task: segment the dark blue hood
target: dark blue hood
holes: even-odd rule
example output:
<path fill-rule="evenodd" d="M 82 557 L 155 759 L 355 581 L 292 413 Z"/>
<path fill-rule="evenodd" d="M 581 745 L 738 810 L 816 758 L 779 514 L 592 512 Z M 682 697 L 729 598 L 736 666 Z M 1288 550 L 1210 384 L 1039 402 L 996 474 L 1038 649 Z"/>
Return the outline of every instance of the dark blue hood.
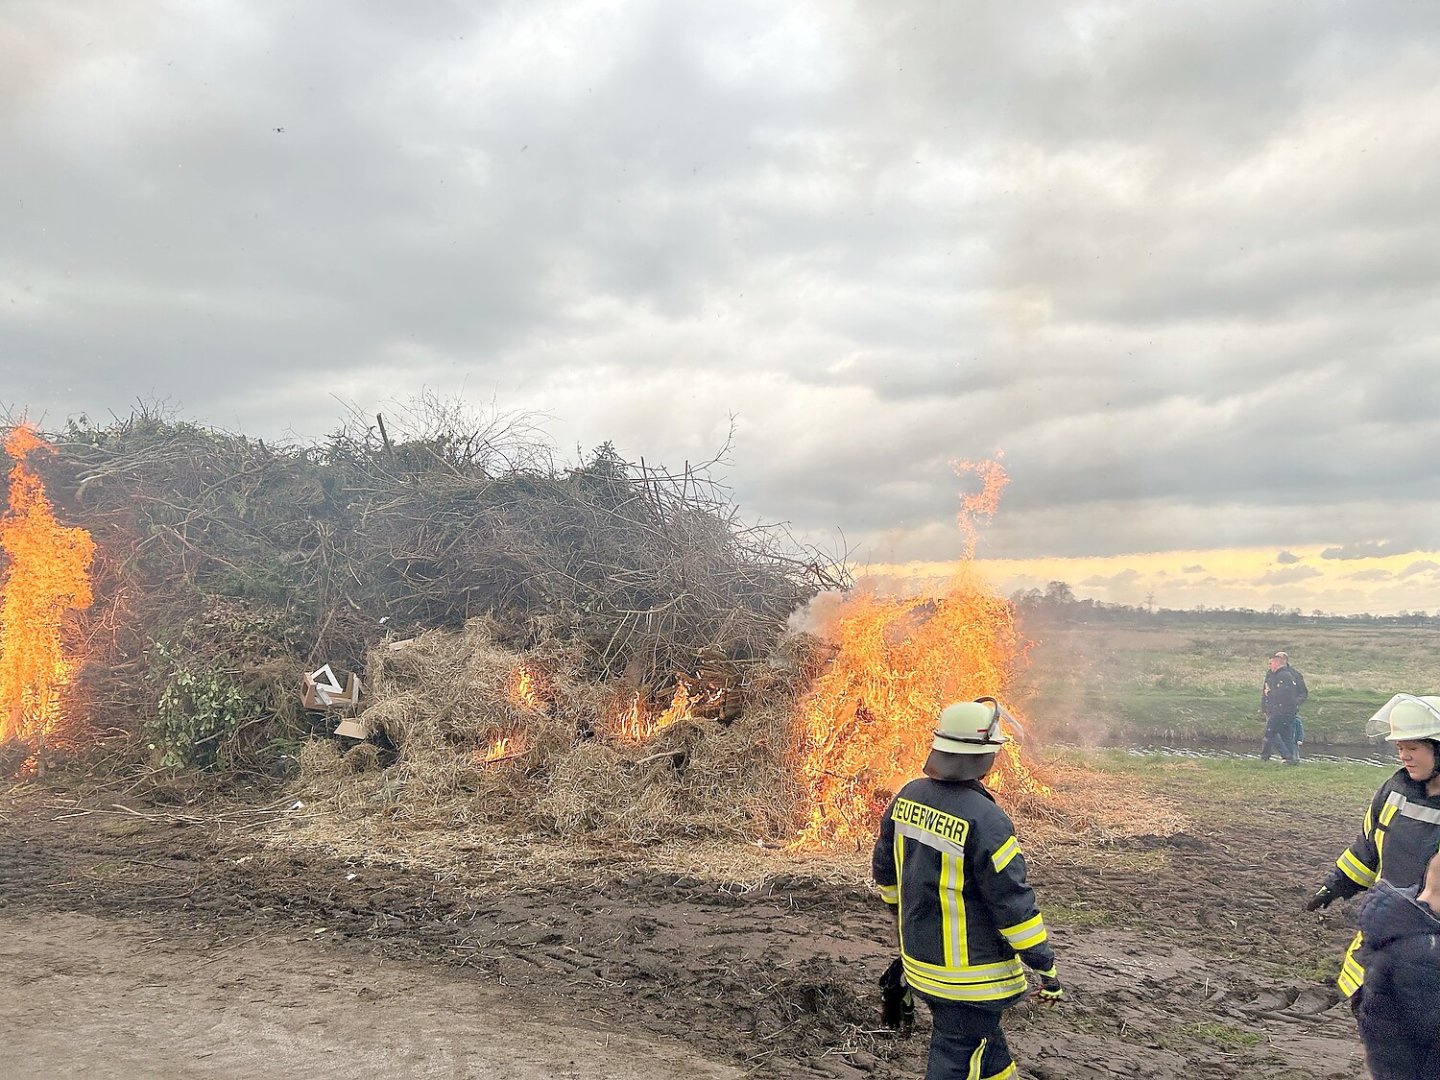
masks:
<path fill-rule="evenodd" d="M 1367 945 L 1372 948 L 1381 948 L 1399 939 L 1416 936 L 1440 934 L 1440 920 L 1428 907 L 1417 900 L 1418 886 L 1399 890 L 1381 878 L 1363 900 L 1358 915 L 1358 921 Z"/>

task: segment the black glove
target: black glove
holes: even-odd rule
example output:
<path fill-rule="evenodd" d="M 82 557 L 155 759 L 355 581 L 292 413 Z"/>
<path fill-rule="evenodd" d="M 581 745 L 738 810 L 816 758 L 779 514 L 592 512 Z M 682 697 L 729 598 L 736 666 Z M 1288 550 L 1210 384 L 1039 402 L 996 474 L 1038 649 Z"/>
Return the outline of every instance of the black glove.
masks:
<path fill-rule="evenodd" d="M 1305 910 L 1312 912 L 1327 907 L 1338 898 L 1328 885 L 1323 885 L 1309 900 L 1305 906 Z"/>
<path fill-rule="evenodd" d="M 881 992 L 881 1020 L 884 1027 L 906 1035 L 913 1029 L 915 1012 L 913 996 L 904 974 L 902 959 L 896 957 L 879 980 Z"/>
<path fill-rule="evenodd" d="M 1053 1003 L 1064 999 L 1064 990 L 1057 973 L 1057 969 L 1052 967 L 1048 972 L 1039 972 L 1040 984 L 1035 993 L 1036 997 L 1043 1003 Z"/>

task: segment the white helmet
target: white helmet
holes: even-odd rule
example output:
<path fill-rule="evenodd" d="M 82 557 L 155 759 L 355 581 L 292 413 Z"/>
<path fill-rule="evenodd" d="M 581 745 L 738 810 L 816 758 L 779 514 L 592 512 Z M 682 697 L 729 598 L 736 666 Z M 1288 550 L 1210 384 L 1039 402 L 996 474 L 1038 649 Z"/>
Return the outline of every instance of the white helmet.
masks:
<path fill-rule="evenodd" d="M 1002 705 L 993 697 L 982 697 L 974 701 L 954 703 L 945 707 L 939 714 L 939 725 L 935 730 L 931 750 L 951 754 L 993 754 L 1010 739 L 1001 728 L 1001 720 L 1019 732 L 1020 726 Z"/>
<path fill-rule="evenodd" d="M 1440 740 L 1440 696 L 1417 696 L 1403 693 L 1394 695 L 1366 724 L 1366 734 L 1370 736 L 1383 736 L 1387 741 L 1394 742 L 1410 740 L 1435 739 Z"/>

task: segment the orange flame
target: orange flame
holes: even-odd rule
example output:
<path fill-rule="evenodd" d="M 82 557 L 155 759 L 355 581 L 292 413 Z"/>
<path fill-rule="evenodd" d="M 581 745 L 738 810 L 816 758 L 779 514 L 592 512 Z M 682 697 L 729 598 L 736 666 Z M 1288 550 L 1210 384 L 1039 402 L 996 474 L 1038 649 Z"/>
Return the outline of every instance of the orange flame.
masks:
<path fill-rule="evenodd" d="M 522 664 L 511 672 L 508 688 L 508 695 L 512 703 L 521 707 L 543 712 L 549 710 L 553 696 L 553 690 L 543 671 L 529 664 Z"/>
<path fill-rule="evenodd" d="M 0 583 L 0 743 L 13 738 L 43 737 L 59 728 L 63 692 L 71 683 L 77 665 L 64 652 L 63 624 L 66 611 L 86 609 L 93 601 L 89 575 L 95 545 L 87 530 L 63 526 L 57 521 L 40 477 L 27 465 L 27 457 L 34 452 L 53 452 L 53 447 L 28 426 L 16 426 L 5 440 L 5 452 L 16 461 L 9 475 L 9 510 L 0 520 L 0 546 L 9 558 Z"/>
<path fill-rule="evenodd" d="M 987 520 L 993 517 L 997 510 L 1001 495 L 1009 479 L 1001 463 L 1003 452 L 997 452 L 995 459 L 979 462 L 955 461 L 950 464 L 957 474 L 974 473 L 981 479 L 982 486 L 980 492 L 962 495 L 962 507 L 956 518 L 964 540 L 963 560 L 967 561 L 973 558 L 978 539 L 977 516 L 984 516 Z"/>
<path fill-rule="evenodd" d="M 670 706 L 657 714 L 652 714 L 643 695 L 637 692 L 630 703 L 613 718 L 610 725 L 610 734 L 616 741 L 629 744 L 643 743 L 659 732 L 693 716 L 693 703 L 685 683 L 678 683 Z"/>
<path fill-rule="evenodd" d="M 522 756 L 529 750 L 529 740 L 521 733 L 512 733 L 495 738 L 487 748 L 476 749 L 473 756 L 473 763 L 478 766 L 490 764 Z"/>
<path fill-rule="evenodd" d="M 946 703 L 1005 692 L 1019 649 L 1012 605 L 988 591 L 967 563 L 974 547 L 973 515 L 992 513 L 1007 477 L 997 461 L 976 466 L 957 462 L 957 471 L 972 470 L 983 476 L 984 491 L 966 499 L 961 519 L 966 535 L 966 560 L 945 595 L 902 599 L 878 597 L 872 587 L 859 589 L 842 602 L 828 635 L 839 651 L 800 704 L 797 727 L 797 771 L 812 810 L 792 846 L 804 848 L 859 846 L 872 842 L 879 817 L 893 794 L 907 780 L 918 775 L 930 748 L 938 712 Z M 1023 761 L 1013 742 L 998 755 L 986 784 L 998 791 L 1048 793 Z"/>

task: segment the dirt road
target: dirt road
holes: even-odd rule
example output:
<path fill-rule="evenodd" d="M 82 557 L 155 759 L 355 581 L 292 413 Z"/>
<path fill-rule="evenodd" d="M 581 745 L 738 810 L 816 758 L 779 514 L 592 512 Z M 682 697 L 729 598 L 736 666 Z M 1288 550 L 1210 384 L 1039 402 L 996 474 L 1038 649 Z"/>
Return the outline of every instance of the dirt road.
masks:
<path fill-rule="evenodd" d="M 520 1004 L 486 980 L 443 966 L 391 961 L 360 951 L 322 949 L 305 935 L 262 934 L 230 942 L 176 931 L 162 919 L 38 913 L 0 918 L 0 1075 L 11 1077 L 156 1078 L 294 1076 L 323 1080 L 360 1076 L 469 1077 L 491 1080 L 733 1080 L 740 1070 L 707 1062 L 675 1041 L 659 1041 L 577 1023 L 577 1016 Z"/>
<path fill-rule="evenodd" d="M 685 1075 L 895 1080 L 923 1073 L 924 1030 L 903 1041 L 877 1029 L 873 982 L 889 956 L 884 915 L 868 890 L 780 874 L 744 885 L 617 864 L 570 879 L 478 864 L 465 880 L 266 845 L 261 830 L 153 807 L 117 811 L 108 797 L 81 816 L 58 791 L 32 787 L 7 794 L 0 812 L 0 892 L 6 1032 L 27 1017 L 20 1070 L 6 1075 L 57 1075 L 102 1042 L 125 1063 L 155 1064 L 153 1075 L 249 1076 L 254 1070 L 316 1076 L 392 1071 L 398 1059 L 412 1075 L 661 1077 Z M 1006 1025 L 1027 1080 L 1363 1078 L 1353 1022 L 1321 973 L 1349 936 L 1347 913 L 1304 917 L 1298 905 L 1353 827 L 1347 811 L 1275 814 L 1240 828 L 1215 815 L 1207 833 L 1035 854 L 1031 871 L 1053 927 L 1071 1000 L 1051 1011 L 1024 1003 Z M 362 1068 L 326 1063 L 345 1052 L 365 1055 Z"/>

